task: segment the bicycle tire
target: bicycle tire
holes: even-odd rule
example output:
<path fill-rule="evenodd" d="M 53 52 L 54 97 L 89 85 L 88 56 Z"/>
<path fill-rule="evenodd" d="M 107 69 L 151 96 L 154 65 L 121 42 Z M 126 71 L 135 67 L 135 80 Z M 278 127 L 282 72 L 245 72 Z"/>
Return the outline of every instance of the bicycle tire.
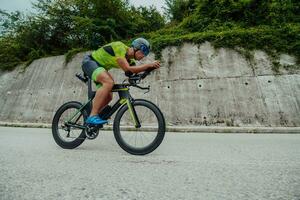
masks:
<path fill-rule="evenodd" d="M 55 141 L 59 146 L 65 149 L 73 149 L 77 147 L 83 143 L 86 138 L 85 130 L 82 130 L 80 134 L 75 140 L 70 142 L 65 141 L 64 142 L 60 136 L 59 129 L 59 123 L 60 119 L 64 112 L 65 112 L 69 109 L 75 109 L 79 110 L 82 106 L 83 105 L 79 102 L 73 101 L 72 102 L 68 102 L 62 105 L 56 112 L 53 118 L 52 123 L 52 134 Z M 83 109 L 80 114 L 80 117 L 82 114 L 84 121 L 85 121 L 88 115 L 86 110 L 84 109 Z"/>
<path fill-rule="evenodd" d="M 157 134 L 153 140 L 150 144 L 144 147 L 141 147 L 137 148 L 130 145 L 126 142 L 122 136 L 120 128 L 120 122 L 126 111 L 128 111 L 128 107 L 129 106 L 125 105 L 121 108 L 120 108 L 115 117 L 113 126 L 114 136 L 117 142 L 122 149 L 131 154 L 136 155 L 144 155 L 148 154 L 152 152 L 162 143 L 165 133 L 165 120 L 163 115 L 159 108 L 156 105 L 149 101 L 141 99 L 140 99 L 133 101 L 132 106 L 136 108 L 140 106 L 148 109 L 152 111 L 155 115 L 158 123 Z M 140 114 L 142 114 L 137 112 L 138 117 Z M 142 122 L 141 125 L 143 126 Z"/>

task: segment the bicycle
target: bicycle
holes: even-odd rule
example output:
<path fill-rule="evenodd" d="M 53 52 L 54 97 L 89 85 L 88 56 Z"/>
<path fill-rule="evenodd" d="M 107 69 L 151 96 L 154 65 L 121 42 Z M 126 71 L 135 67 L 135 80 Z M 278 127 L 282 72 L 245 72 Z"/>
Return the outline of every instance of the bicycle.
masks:
<path fill-rule="evenodd" d="M 162 112 L 155 104 L 147 100 L 141 99 L 135 99 L 129 94 L 130 87 L 134 87 L 143 90 L 147 90 L 146 93 L 150 91 L 150 86 L 146 87 L 139 86 L 141 80 L 147 77 L 152 70 L 148 70 L 138 74 L 131 74 L 125 73 L 128 78 L 126 83 L 124 80 L 122 84 L 115 84 L 111 92 L 118 92 L 119 98 L 113 106 L 107 105 L 99 114 L 102 119 L 109 119 L 116 112 L 113 122 L 113 130 L 115 139 L 121 148 L 127 152 L 134 155 L 144 155 L 152 152 L 162 143 L 165 133 L 165 120 Z M 86 74 L 76 74 L 76 77 L 88 86 L 88 100 L 85 104 L 75 101 L 71 101 L 64 104 L 57 110 L 53 118 L 52 125 L 52 132 L 55 142 L 61 147 L 65 149 L 74 149 L 83 143 L 86 138 L 91 140 L 96 138 L 99 134 L 99 131 L 104 125 L 95 126 L 91 126 L 85 123 L 85 122 L 91 111 L 92 105 L 92 101 L 95 96 L 96 92 L 92 90 L 92 81 Z"/>

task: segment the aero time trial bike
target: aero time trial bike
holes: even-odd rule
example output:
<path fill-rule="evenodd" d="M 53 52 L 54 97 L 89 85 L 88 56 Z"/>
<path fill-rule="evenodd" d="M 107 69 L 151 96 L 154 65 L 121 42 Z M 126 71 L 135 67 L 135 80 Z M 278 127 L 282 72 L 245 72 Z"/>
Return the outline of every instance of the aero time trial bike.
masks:
<path fill-rule="evenodd" d="M 151 70 L 138 74 L 127 74 L 128 79 L 121 84 L 115 84 L 111 92 L 118 92 L 119 98 L 117 102 L 112 106 L 109 105 L 104 108 L 99 115 L 103 119 L 109 119 L 116 112 L 113 123 L 113 130 L 115 139 L 121 148 L 127 152 L 134 155 L 143 155 L 153 152 L 161 143 L 165 134 L 165 120 L 163 114 L 157 106 L 151 102 L 143 99 L 135 99 L 129 94 L 130 87 L 135 87 L 149 92 L 150 86 L 146 87 L 142 87 L 138 85 L 141 81 L 143 79 L 150 74 Z M 88 88 L 88 100 L 85 104 L 75 101 L 71 101 L 64 104 L 56 111 L 52 123 L 52 132 L 55 142 L 61 147 L 67 149 L 74 149 L 83 143 L 85 139 L 94 139 L 98 136 L 99 131 L 104 125 L 96 126 L 91 126 L 85 123 L 85 122 L 91 111 L 92 106 L 92 102 L 96 92 L 92 90 L 92 81 L 87 75 L 76 74 L 76 77 L 83 82 L 87 84 Z"/>

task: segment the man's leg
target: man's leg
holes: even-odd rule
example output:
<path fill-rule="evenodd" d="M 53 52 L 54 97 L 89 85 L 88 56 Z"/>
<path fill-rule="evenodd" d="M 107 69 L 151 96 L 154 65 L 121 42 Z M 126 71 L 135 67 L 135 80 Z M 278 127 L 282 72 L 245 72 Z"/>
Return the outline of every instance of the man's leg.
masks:
<path fill-rule="evenodd" d="M 101 83 L 102 85 L 102 87 L 96 91 L 96 93 L 95 97 L 93 101 L 93 105 L 91 113 L 91 116 L 97 115 L 104 106 L 108 104 L 111 100 L 112 96 L 111 91 L 113 87 L 114 83 L 114 82 L 110 74 L 106 71 L 103 72 L 97 75 L 96 80 L 96 81 Z"/>
<path fill-rule="evenodd" d="M 102 107 L 98 113 L 101 113 L 102 111 L 105 107 L 106 106 L 108 105 L 113 98 L 113 96 L 112 91 L 105 100 L 105 101 L 104 105 L 106 105 Z"/>
<path fill-rule="evenodd" d="M 113 94 L 111 91 L 107 97 L 107 99 L 106 99 L 104 104 L 105 106 L 103 107 L 102 108 L 99 112 L 99 114 L 106 105 L 110 104 L 109 103 L 113 98 Z M 111 74 L 108 72 L 108 75 L 112 78 L 110 79 L 114 80 Z"/>

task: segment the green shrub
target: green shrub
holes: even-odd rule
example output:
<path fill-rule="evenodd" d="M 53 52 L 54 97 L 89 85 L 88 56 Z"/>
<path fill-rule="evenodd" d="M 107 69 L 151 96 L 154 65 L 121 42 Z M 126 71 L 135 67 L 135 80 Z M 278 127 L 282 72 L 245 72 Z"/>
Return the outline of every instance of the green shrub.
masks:
<path fill-rule="evenodd" d="M 263 50 L 270 54 L 275 50 L 276 52 L 281 53 L 288 53 L 295 56 L 300 60 L 300 35 L 298 34 L 300 31 L 300 24 L 287 24 L 279 27 L 277 26 L 261 26 L 249 28 L 237 28 L 229 29 L 225 31 L 216 31 L 194 32 L 186 34 L 178 34 L 171 32 L 169 34 L 161 35 L 161 32 L 155 33 L 151 33 L 147 35 L 150 39 L 152 43 L 153 49 L 160 58 L 162 49 L 168 46 L 181 46 L 185 42 L 191 42 L 196 44 L 200 44 L 206 41 L 211 42 L 216 48 L 223 47 L 234 48 L 238 47 L 242 47 L 248 50 L 252 50 L 259 49 Z"/>
<path fill-rule="evenodd" d="M 65 54 L 65 64 L 67 64 L 73 59 L 76 54 L 82 52 L 87 51 L 87 49 L 81 48 L 74 48 L 70 50 Z"/>
<path fill-rule="evenodd" d="M 20 46 L 9 38 L 1 38 L 0 41 L 0 69 L 3 70 L 10 70 L 22 62 L 22 60 L 15 55 L 19 53 L 20 53 Z"/>

